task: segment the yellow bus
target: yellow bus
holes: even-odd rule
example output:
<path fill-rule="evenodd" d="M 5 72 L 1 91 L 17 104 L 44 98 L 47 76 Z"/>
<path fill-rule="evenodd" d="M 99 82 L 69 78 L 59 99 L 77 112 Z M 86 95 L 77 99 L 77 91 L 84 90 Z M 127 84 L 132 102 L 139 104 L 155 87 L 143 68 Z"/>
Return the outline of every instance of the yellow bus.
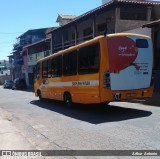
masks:
<path fill-rule="evenodd" d="M 118 101 L 130 99 L 137 98 L 151 97 L 153 93 L 153 86 L 151 85 L 152 75 L 152 65 L 153 61 L 152 46 L 151 38 L 150 37 L 137 34 L 125 33 L 121 33 L 117 34 L 112 34 L 104 36 L 100 36 L 88 41 L 84 42 L 80 44 L 58 52 L 53 54 L 38 61 L 36 66 L 35 73 L 35 80 L 34 87 L 35 95 L 39 97 L 40 100 L 45 98 L 63 101 L 69 106 L 73 103 L 89 104 L 96 103 L 108 103 L 112 101 Z"/>

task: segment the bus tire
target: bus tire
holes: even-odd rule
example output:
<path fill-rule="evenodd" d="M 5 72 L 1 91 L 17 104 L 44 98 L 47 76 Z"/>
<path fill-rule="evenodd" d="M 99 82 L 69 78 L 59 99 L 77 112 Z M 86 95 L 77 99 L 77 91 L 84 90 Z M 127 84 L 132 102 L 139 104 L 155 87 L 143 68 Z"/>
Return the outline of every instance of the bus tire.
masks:
<path fill-rule="evenodd" d="M 37 91 L 37 92 L 39 99 L 39 100 L 43 101 L 42 95 L 40 90 Z"/>
<path fill-rule="evenodd" d="M 69 92 L 65 92 L 64 95 L 64 101 L 67 106 L 71 108 L 73 106 L 72 102 L 72 98 Z"/>

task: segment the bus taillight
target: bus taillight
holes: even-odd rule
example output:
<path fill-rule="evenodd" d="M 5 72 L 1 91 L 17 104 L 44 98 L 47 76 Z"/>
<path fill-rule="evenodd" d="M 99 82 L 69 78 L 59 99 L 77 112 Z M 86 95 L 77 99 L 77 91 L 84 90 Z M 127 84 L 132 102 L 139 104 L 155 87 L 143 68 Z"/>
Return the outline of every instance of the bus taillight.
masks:
<path fill-rule="evenodd" d="M 104 74 L 104 87 L 109 88 L 110 88 L 110 72 L 108 71 L 107 70 Z"/>

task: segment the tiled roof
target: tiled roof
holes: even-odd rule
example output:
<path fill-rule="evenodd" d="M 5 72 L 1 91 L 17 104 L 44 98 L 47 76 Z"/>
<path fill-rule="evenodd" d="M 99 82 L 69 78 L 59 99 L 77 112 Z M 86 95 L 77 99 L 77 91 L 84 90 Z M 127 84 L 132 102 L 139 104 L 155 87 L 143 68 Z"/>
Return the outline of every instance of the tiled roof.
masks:
<path fill-rule="evenodd" d="M 53 31 L 54 30 L 58 28 L 59 27 L 50 27 L 52 28 L 48 28 L 46 31 L 46 34 L 48 34 L 48 33 Z"/>
<path fill-rule="evenodd" d="M 64 15 L 60 14 L 59 16 L 63 19 L 71 20 L 77 17 L 78 16 L 72 15 Z"/>
<path fill-rule="evenodd" d="M 59 14 L 57 18 L 56 22 L 59 22 L 61 19 L 66 20 L 72 20 L 78 16 L 72 15 L 65 15 Z"/>
<path fill-rule="evenodd" d="M 46 41 L 51 40 L 50 38 L 46 38 L 46 39 L 41 40 L 34 43 L 23 46 L 23 49 L 27 48 L 32 46 Z"/>
<path fill-rule="evenodd" d="M 136 0 L 113 0 L 109 1 L 109 2 L 94 9 L 83 14 L 79 16 L 78 16 L 72 20 L 72 21 L 67 24 L 56 29 L 54 29 L 54 31 L 61 28 L 66 26 L 75 22 L 77 22 L 86 17 L 100 11 L 104 9 L 107 9 L 112 6 L 118 4 L 133 4 L 137 5 L 135 4 L 141 5 L 145 5 L 149 6 L 152 5 L 150 6 L 155 5 L 159 5 L 160 7 L 160 1 L 148 1 L 138 0 L 140 1 Z"/>
<path fill-rule="evenodd" d="M 91 14 L 100 10 L 104 8 L 106 8 L 112 5 L 117 3 L 118 4 L 123 3 L 128 4 L 132 4 L 147 5 L 160 5 L 160 2 L 156 1 L 144 1 L 140 0 L 142 1 L 130 0 L 113 0 L 103 5 L 101 5 L 101 6 L 94 9 L 79 16 L 72 21 L 72 22 L 77 20 L 83 17 Z"/>
<path fill-rule="evenodd" d="M 160 5 L 160 2 L 156 1 L 146 0 L 113 0 L 113 1 L 127 3 L 140 4 L 156 5 Z"/>
<path fill-rule="evenodd" d="M 17 38 L 19 38 L 30 32 L 32 32 L 42 30 L 47 30 L 49 28 L 40 28 L 38 29 L 33 29 L 29 30 L 22 34 Z"/>

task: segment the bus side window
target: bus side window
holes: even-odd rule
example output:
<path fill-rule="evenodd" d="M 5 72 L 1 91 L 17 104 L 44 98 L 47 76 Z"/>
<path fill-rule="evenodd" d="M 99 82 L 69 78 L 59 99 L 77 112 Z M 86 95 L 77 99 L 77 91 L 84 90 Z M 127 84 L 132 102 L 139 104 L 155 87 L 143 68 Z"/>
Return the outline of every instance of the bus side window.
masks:
<path fill-rule="evenodd" d="M 47 61 L 43 61 L 42 64 L 42 78 L 47 78 L 48 76 L 48 61 L 46 60 Z"/>
<path fill-rule="evenodd" d="M 52 60 L 52 77 L 58 77 L 62 76 L 62 56 L 56 56 L 58 57 L 54 57 Z"/>
<path fill-rule="evenodd" d="M 57 64 L 56 62 L 57 66 L 56 64 L 57 70 L 57 77 L 61 77 L 62 75 L 62 56 L 58 56 L 57 59 Z"/>
<path fill-rule="evenodd" d="M 40 63 L 37 63 L 37 64 L 34 70 L 34 77 L 35 79 L 39 79 L 40 77 Z"/>
<path fill-rule="evenodd" d="M 97 73 L 99 70 L 99 62 L 100 64 L 99 53 L 100 52 L 99 49 L 100 51 L 99 43 L 95 43 L 80 49 L 79 51 L 78 62 L 79 62 L 78 65 L 79 69 L 78 69 L 79 74 L 95 73 Z"/>
<path fill-rule="evenodd" d="M 78 73 L 81 74 L 87 74 L 89 71 L 89 65 L 88 61 L 89 63 L 88 51 L 88 47 L 83 47 L 85 48 L 81 48 L 79 51 L 78 58 Z"/>
<path fill-rule="evenodd" d="M 52 64 L 52 60 L 50 58 L 48 61 L 48 78 L 51 78 L 52 76 L 52 66 L 51 68 Z"/>
<path fill-rule="evenodd" d="M 63 55 L 63 75 L 66 76 L 68 75 L 69 76 L 77 74 L 77 51 L 73 51 L 68 53 L 67 53 Z"/>
<path fill-rule="evenodd" d="M 89 57 L 90 63 L 89 61 L 90 65 L 90 73 L 97 73 L 99 70 L 100 58 L 99 54 L 100 50 L 99 43 L 97 43 L 93 45 L 92 46 L 90 49 L 90 59 Z"/>

